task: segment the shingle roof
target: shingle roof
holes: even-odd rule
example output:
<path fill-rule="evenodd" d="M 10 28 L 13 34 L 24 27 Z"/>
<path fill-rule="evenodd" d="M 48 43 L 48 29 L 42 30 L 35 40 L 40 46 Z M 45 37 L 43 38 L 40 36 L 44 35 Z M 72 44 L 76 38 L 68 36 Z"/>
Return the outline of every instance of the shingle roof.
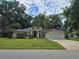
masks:
<path fill-rule="evenodd" d="M 29 32 L 33 30 L 33 28 L 31 27 L 30 28 L 22 29 L 18 29 L 14 31 L 16 32 Z M 40 26 L 39 28 L 35 28 L 38 29 L 40 31 L 42 31 L 42 28 Z"/>
<path fill-rule="evenodd" d="M 16 32 L 29 32 L 33 29 L 31 28 L 27 28 L 25 29 L 18 29 L 14 31 Z"/>
<path fill-rule="evenodd" d="M 53 29 L 49 29 L 46 31 L 51 31 L 58 32 L 63 30 Z"/>

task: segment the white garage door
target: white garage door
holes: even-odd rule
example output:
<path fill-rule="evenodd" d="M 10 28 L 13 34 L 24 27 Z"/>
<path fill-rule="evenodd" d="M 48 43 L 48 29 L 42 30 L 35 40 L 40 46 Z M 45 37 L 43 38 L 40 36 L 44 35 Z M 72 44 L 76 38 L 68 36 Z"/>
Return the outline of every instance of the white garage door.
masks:
<path fill-rule="evenodd" d="M 64 39 L 64 34 L 60 32 L 53 32 L 51 33 L 47 33 L 46 36 L 47 39 Z"/>

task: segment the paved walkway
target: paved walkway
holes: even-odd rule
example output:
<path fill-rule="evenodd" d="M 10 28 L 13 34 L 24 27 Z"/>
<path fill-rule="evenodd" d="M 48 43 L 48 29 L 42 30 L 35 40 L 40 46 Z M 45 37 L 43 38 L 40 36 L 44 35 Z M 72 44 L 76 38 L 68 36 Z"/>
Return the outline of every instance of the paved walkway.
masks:
<path fill-rule="evenodd" d="M 75 41 L 67 40 L 51 40 L 57 42 L 67 49 L 68 50 L 79 50 L 79 41 Z"/>
<path fill-rule="evenodd" d="M 50 51 L 46 50 L 0 50 L 0 59 L 79 59 L 79 51 L 74 51 L 62 50 L 58 50 L 60 51 L 56 50 L 48 50 Z"/>

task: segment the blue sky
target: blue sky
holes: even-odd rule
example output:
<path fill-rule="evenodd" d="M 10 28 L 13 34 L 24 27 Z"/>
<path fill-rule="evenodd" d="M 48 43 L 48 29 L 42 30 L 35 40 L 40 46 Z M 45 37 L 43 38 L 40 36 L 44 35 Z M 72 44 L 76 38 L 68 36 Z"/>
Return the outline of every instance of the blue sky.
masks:
<path fill-rule="evenodd" d="M 61 13 L 62 12 L 62 8 L 66 7 L 64 6 L 69 6 L 70 5 L 69 0 L 18 0 L 16 1 L 20 1 L 20 3 L 24 4 L 26 7 L 26 13 L 33 16 L 38 15 L 40 13 L 46 12 L 47 15 Z"/>

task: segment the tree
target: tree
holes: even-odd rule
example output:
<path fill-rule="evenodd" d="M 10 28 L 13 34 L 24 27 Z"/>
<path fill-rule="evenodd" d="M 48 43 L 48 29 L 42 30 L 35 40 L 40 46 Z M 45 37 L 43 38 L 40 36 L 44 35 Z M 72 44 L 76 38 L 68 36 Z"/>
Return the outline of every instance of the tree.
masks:
<path fill-rule="evenodd" d="M 2 37 L 5 37 L 7 33 L 8 29 L 8 23 L 6 19 L 4 18 L 6 17 L 0 16 L 0 28 L 2 35 Z"/>
<path fill-rule="evenodd" d="M 69 27 L 70 15 L 70 7 L 65 7 L 63 10 L 63 14 L 62 14 L 66 20 L 64 26 L 64 30 L 67 32 L 69 32 L 69 29 L 70 25 Z"/>
<path fill-rule="evenodd" d="M 43 29 L 54 29 L 52 28 L 57 29 L 61 29 L 62 25 L 62 23 L 59 15 L 51 15 L 47 16 L 44 14 L 39 14 L 39 15 L 34 17 L 34 19 L 32 23 L 34 27 L 43 27 Z"/>
<path fill-rule="evenodd" d="M 19 23 L 21 26 L 21 28 L 26 28 L 31 26 L 30 21 L 32 21 L 27 19 L 31 19 L 30 18 L 28 18 L 32 16 L 28 16 L 25 12 L 26 9 L 24 5 L 23 4 L 19 4 L 19 2 L 17 1 L 11 2 L 13 1 L 3 1 L 1 5 L 0 3 L 0 14 L 6 18 L 10 26 L 11 25 L 17 23 Z"/>
<path fill-rule="evenodd" d="M 26 8 L 23 4 L 21 4 L 17 1 L 7 1 L 5 0 L 1 2 L 0 5 L 0 15 L 2 15 L 2 17 L 6 17 L 5 18 L 8 23 L 8 27 L 6 27 L 10 30 L 19 29 L 22 28 L 20 29 L 26 28 L 31 26 L 30 20 L 31 22 L 32 17 L 27 15 L 25 12 Z M 6 24 L 5 21 L 4 23 Z M 10 31 L 10 32 L 11 32 L 12 31 Z"/>
<path fill-rule="evenodd" d="M 40 14 L 36 16 L 35 16 L 32 23 L 33 27 L 42 27 L 44 29 L 48 29 L 49 27 L 49 22 L 47 18 L 45 17 L 48 17 L 44 14 Z"/>
<path fill-rule="evenodd" d="M 63 13 L 61 14 L 65 17 L 63 18 L 66 19 L 64 23 L 63 29 L 65 32 L 65 38 L 69 38 L 69 32 L 70 32 L 72 27 L 71 26 L 71 12 L 70 14 L 71 10 L 70 7 L 67 7 L 63 8 Z"/>
<path fill-rule="evenodd" d="M 21 28 L 21 25 L 18 23 L 13 23 L 11 26 L 12 28 L 19 29 Z"/>
<path fill-rule="evenodd" d="M 72 21 L 73 31 L 77 31 L 79 34 L 78 29 L 79 31 L 79 0 L 70 0 L 72 1 L 71 4 L 71 13 Z M 79 35 L 78 34 L 78 36 L 79 36 Z"/>
<path fill-rule="evenodd" d="M 50 21 L 50 26 L 49 24 L 50 28 L 58 29 L 61 29 L 62 27 L 62 23 L 59 15 L 49 15 L 48 18 L 49 16 L 48 20 Z"/>

